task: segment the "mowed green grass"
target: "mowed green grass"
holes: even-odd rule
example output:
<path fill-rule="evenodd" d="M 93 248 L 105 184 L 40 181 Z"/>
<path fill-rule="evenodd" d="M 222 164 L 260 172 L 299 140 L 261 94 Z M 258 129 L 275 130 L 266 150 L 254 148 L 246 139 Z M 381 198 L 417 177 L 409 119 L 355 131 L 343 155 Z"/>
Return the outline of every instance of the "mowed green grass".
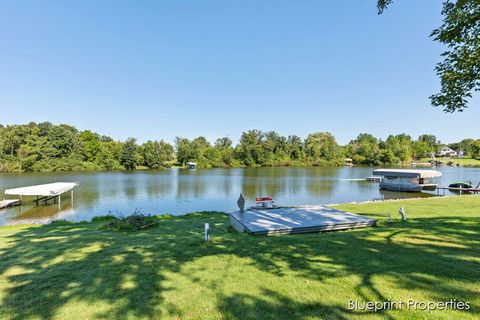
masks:
<path fill-rule="evenodd" d="M 469 166 L 480 166 L 480 159 L 470 158 L 471 157 L 461 158 L 452 158 L 446 157 L 444 158 L 437 158 L 437 160 L 441 161 L 445 164 L 446 164 L 451 161 L 454 165 Z M 424 158 L 420 161 L 425 162 L 427 162 L 431 160 L 430 158 Z"/>
<path fill-rule="evenodd" d="M 480 166 L 480 161 L 479 159 L 469 158 L 455 158 L 451 159 L 448 159 L 456 164 L 462 165 L 465 166 Z"/>
<path fill-rule="evenodd" d="M 477 319 L 480 306 L 480 196 L 462 196 L 449 198 L 395 201 L 391 202 L 343 205 L 338 208 L 378 218 L 378 227 L 317 234 L 267 236 L 253 236 L 232 232 L 226 215 L 219 213 L 197 213 L 182 217 L 159 218 L 158 226 L 141 232 L 122 232 L 102 230 L 99 223 L 56 223 L 48 225 L 0 227 L 0 319 L 268 319 Z M 348 299 L 367 301 L 391 300 L 446 301 L 453 299 L 470 302 L 470 311 L 388 311 L 377 313 L 348 310 Z M 202 230 L 204 221 L 212 226 L 212 243 L 204 244 Z M 408 222 L 400 223 L 398 212 L 400 205 L 406 209 Z M 396 218 L 392 224 L 385 221 L 388 211 Z"/>

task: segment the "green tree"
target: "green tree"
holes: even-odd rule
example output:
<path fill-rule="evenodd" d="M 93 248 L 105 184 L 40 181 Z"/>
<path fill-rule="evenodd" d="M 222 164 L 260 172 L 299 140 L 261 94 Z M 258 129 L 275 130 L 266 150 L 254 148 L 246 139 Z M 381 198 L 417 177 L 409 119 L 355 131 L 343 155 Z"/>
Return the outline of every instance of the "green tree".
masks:
<path fill-rule="evenodd" d="M 207 156 L 211 147 L 210 143 L 207 141 L 205 137 L 201 136 L 192 140 L 191 144 L 193 160 L 198 162 L 199 166 L 202 167 L 210 167 L 211 165 Z"/>
<path fill-rule="evenodd" d="M 42 147 L 46 140 L 34 135 L 28 137 L 25 143 L 20 146 L 17 153 L 21 164 L 21 171 L 34 171 L 33 169 L 37 161 L 41 160 L 41 153 Z"/>
<path fill-rule="evenodd" d="M 141 150 L 143 157 L 146 166 L 153 169 L 161 168 L 166 166 L 166 162 L 172 160 L 174 151 L 173 146 L 167 143 L 162 140 L 158 141 L 151 141 L 149 140 L 141 146 Z"/>
<path fill-rule="evenodd" d="M 288 156 L 286 150 L 286 145 L 287 139 L 283 136 L 280 135 L 274 131 L 271 131 L 264 133 L 263 145 L 264 155 L 263 154 L 264 163 L 263 165 L 269 166 L 273 166 L 283 164 L 288 161 Z"/>
<path fill-rule="evenodd" d="M 422 158 L 429 157 L 432 152 L 434 152 L 434 151 L 430 145 L 425 141 L 421 140 L 416 140 L 412 145 L 412 151 L 413 157 L 417 159 Z"/>
<path fill-rule="evenodd" d="M 424 134 L 419 136 L 418 140 L 421 141 L 425 142 L 431 150 L 429 150 L 433 152 L 436 150 L 438 143 L 439 145 L 439 141 L 437 141 L 437 139 L 435 135 L 428 134 Z"/>
<path fill-rule="evenodd" d="M 48 171 L 50 166 L 49 161 L 55 153 L 55 151 L 48 142 L 48 139 L 44 131 L 42 134 L 41 127 L 31 123 L 28 126 L 30 131 L 17 151 L 17 155 L 20 161 L 22 171 Z"/>
<path fill-rule="evenodd" d="M 236 152 L 238 158 L 244 165 L 249 166 L 256 166 L 264 164 L 264 149 L 263 151 L 264 134 L 259 130 L 249 130 L 249 131 L 242 133 L 239 144 L 237 145 Z"/>
<path fill-rule="evenodd" d="M 79 137 L 78 136 L 81 150 L 81 154 L 83 155 L 84 161 L 91 162 L 96 161 L 98 152 L 100 151 L 100 138 L 98 134 L 94 133 L 89 130 L 84 131 L 80 132 Z"/>
<path fill-rule="evenodd" d="M 434 30 L 431 35 L 435 40 L 447 46 L 447 50 L 442 55 L 443 59 L 435 68 L 441 83 L 441 89 L 439 93 L 435 94 L 430 97 L 432 105 L 436 107 L 442 107 L 445 112 L 463 111 L 467 107 L 474 91 L 480 91 L 480 1 L 476 0 L 446 0 L 443 4 L 442 14 L 443 16 L 443 21 L 442 25 Z M 391 0 L 378 0 L 377 5 L 380 14 L 394 1 Z"/>
<path fill-rule="evenodd" d="M 222 166 L 231 167 L 235 165 L 234 151 L 233 144 L 231 139 L 227 137 L 225 137 L 217 139 L 214 145 L 214 149 L 218 150 Z"/>
<path fill-rule="evenodd" d="M 355 164 L 366 164 L 364 165 L 380 164 L 381 162 L 380 158 L 381 152 L 379 145 L 380 141 L 372 135 L 367 133 L 360 133 L 355 140 L 350 141 L 349 145 L 346 146 L 346 155 L 351 158 Z"/>
<path fill-rule="evenodd" d="M 472 151 L 470 147 L 471 143 L 475 141 L 474 139 L 468 138 L 460 141 L 461 142 L 453 143 L 449 144 L 448 146 L 454 150 L 459 151 L 463 151 L 465 156 L 471 156 L 472 152 L 470 151 Z"/>
<path fill-rule="evenodd" d="M 138 155 L 138 147 L 136 141 L 136 139 L 132 138 L 128 138 L 123 145 L 122 149 L 121 160 L 121 164 L 126 168 L 124 169 L 130 170 L 135 169 L 137 165 Z"/>
<path fill-rule="evenodd" d="M 176 137 L 175 140 L 176 157 L 178 162 L 182 163 L 184 165 L 186 162 L 193 161 L 194 157 L 194 154 L 193 147 L 190 140 L 185 138 Z"/>
<path fill-rule="evenodd" d="M 61 125 L 59 126 L 55 126 L 50 129 L 48 133 L 48 141 L 51 146 L 56 150 L 55 157 L 68 157 L 73 151 L 77 142 L 76 139 L 76 130 L 72 130 L 72 128 L 68 126 Z"/>
<path fill-rule="evenodd" d="M 120 163 L 122 155 L 123 147 L 120 142 L 116 142 L 112 140 L 113 141 L 109 141 L 103 142 L 101 144 L 100 150 L 97 156 L 97 162 L 103 169 L 108 170 L 120 169 L 121 166 Z"/>
<path fill-rule="evenodd" d="M 480 139 L 471 143 L 469 147 L 471 151 L 471 154 L 472 158 L 480 158 Z"/>
<path fill-rule="evenodd" d="M 298 136 L 294 135 L 290 135 L 287 139 L 286 146 L 286 151 L 291 160 L 295 161 L 304 159 L 303 147 L 303 144 L 302 139 Z"/>
<path fill-rule="evenodd" d="M 398 135 L 389 135 L 385 142 L 386 148 L 392 151 L 394 155 L 398 158 L 403 162 L 408 162 L 412 160 L 413 153 L 412 150 L 412 140 L 410 136 L 402 133 Z"/>
<path fill-rule="evenodd" d="M 316 165 L 323 164 L 327 161 L 328 162 L 336 161 L 337 162 L 341 160 L 341 155 L 340 148 L 335 139 L 330 133 L 326 132 L 319 132 L 308 135 L 306 139 L 304 145 L 304 149 L 305 155 L 310 164 Z"/>
<path fill-rule="evenodd" d="M 27 126 L 23 125 L 9 125 L 5 127 L 3 132 L 4 138 L 4 152 L 12 156 L 16 155 L 17 152 L 21 145 L 25 143 L 25 140 L 31 130 Z"/>
<path fill-rule="evenodd" d="M 344 147 L 339 146 L 332 135 L 326 132 L 311 133 L 303 142 L 300 137 L 292 135 L 287 138 L 273 131 L 265 132 L 258 130 L 250 130 L 243 133 L 238 144 L 234 147 L 231 139 L 227 137 L 217 139 L 213 147 L 205 137 L 198 137 L 192 140 L 176 137 L 175 148 L 177 160 L 181 162 L 194 161 L 201 167 L 270 166 L 311 165 L 342 165 L 344 156 L 352 158 L 354 163 L 367 165 L 396 164 L 416 158 L 428 157 L 430 151 L 435 151 L 441 145 L 434 135 L 423 134 L 415 142 L 407 134 L 391 135 L 384 141 L 380 140 L 369 134 L 361 134 Z M 142 164 L 150 168 L 166 167 L 168 161 L 173 159 L 174 148 L 164 141 L 148 141 L 138 148 L 135 139 L 130 138 L 124 143 L 116 141 L 107 136 L 102 136 L 88 130 L 80 132 L 73 127 L 66 125 L 54 125 L 48 122 L 36 123 L 32 122 L 24 125 L 0 126 L 0 172 L 17 171 L 45 171 L 134 169 Z M 466 151 L 468 155 L 479 157 L 479 140 L 465 139 L 449 146 L 458 151 Z"/>
<path fill-rule="evenodd" d="M 54 125 L 52 123 L 48 122 L 42 122 L 42 123 L 35 124 L 37 123 L 30 123 L 29 125 L 33 126 L 31 127 L 37 127 L 35 128 L 39 130 L 36 133 L 36 135 L 41 136 L 47 136 L 51 133 L 50 132 L 54 127 Z"/>
<path fill-rule="evenodd" d="M 379 158 L 382 163 L 388 165 L 395 164 L 396 160 L 395 156 L 391 150 L 388 149 L 384 149 L 380 151 L 380 158 Z"/>

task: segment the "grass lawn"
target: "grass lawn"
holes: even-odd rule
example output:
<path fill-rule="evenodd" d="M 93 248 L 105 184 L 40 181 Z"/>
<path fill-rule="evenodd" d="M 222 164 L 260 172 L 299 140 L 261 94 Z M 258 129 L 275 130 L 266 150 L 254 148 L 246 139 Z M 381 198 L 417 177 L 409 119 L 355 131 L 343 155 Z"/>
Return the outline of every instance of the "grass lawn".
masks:
<path fill-rule="evenodd" d="M 446 157 L 444 158 L 437 158 L 437 160 L 441 161 L 446 165 L 449 161 L 453 162 L 453 165 L 468 166 L 480 166 L 480 159 L 470 158 L 471 157 L 461 158 L 452 158 Z M 431 161 L 430 160 L 430 158 L 424 158 L 420 161 L 425 162 Z"/>
<path fill-rule="evenodd" d="M 450 161 L 454 162 L 454 164 L 458 164 L 464 166 L 480 166 L 480 161 L 479 159 L 469 158 L 451 158 L 447 160 L 447 162 Z"/>
<path fill-rule="evenodd" d="M 226 215 L 218 213 L 198 213 L 183 217 L 159 218 L 158 226 L 139 232 L 127 232 L 102 230 L 99 223 L 55 223 L 46 225 L 2 227 L 0 231 L 0 319 L 244 319 L 477 319 L 480 308 L 480 196 L 462 196 L 458 197 L 344 205 L 338 208 L 379 218 L 379 227 L 329 233 L 259 237 L 231 232 Z M 470 303 L 470 311 L 390 311 L 377 313 L 347 310 L 348 299 L 359 299 L 363 301 L 405 300 L 428 301 L 448 301 L 453 298 Z M 400 205 L 406 208 L 408 222 L 387 223 L 385 217 L 390 211 L 396 219 Z M 213 241 L 208 244 L 203 243 L 202 227 L 204 221 L 212 225 Z"/>

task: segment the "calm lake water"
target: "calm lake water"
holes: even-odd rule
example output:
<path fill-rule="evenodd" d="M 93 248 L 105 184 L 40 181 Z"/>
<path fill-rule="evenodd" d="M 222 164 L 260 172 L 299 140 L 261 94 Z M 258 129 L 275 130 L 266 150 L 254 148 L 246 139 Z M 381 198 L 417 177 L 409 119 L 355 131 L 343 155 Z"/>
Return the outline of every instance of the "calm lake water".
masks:
<path fill-rule="evenodd" d="M 78 182 L 79 186 L 75 188 L 73 204 L 68 193 L 62 197 L 61 206 L 54 204 L 34 206 L 30 198 L 24 198 L 24 206 L 0 210 L 0 225 L 35 222 L 45 223 L 55 219 L 62 219 L 75 221 L 88 220 L 96 216 L 109 214 L 126 215 L 136 212 L 155 214 L 170 213 L 175 215 L 204 210 L 229 211 L 236 209 L 236 201 L 240 193 L 244 194 L 248 205 L 253 204 L 256 196 L 268 195 L 273 196 L 277 203 L 284 205 L 341 203 L 367 200 L 427 196 L 432 195 L 416 193 L 401 193 L 380 191 L 377 184 L 359 180 L 371 175 L 373 168 L 357 167 L 341 167 L 339 168 L 250 168 L 228 169 L 205 169 L 189 170 L 177 169 L 128 172 L 124 171 L 104 172 L 14 174 L 0 174 L 0 195 L 3 195 L 5 189 L 52 182 Z M 470 180 L 476 185 L 480 180 L 480 168 L 446 167 L 439 167 L 443 174 L 440 183 L 443 187 L 454 181 Z"/>

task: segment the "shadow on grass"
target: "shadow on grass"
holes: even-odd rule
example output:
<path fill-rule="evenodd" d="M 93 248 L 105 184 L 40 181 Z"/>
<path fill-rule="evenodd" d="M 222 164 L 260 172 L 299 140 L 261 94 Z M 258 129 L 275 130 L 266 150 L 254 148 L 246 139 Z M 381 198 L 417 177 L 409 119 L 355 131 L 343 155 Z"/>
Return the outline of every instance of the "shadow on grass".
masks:
<path fill-rule="evenodd" d="M 338 305 L 325 305 L 320 302 L 316 303 L 294 302 L 289 298 L 271 290 L 267 289 L 263 289 L 260 297 L 247 294 L 236 294 L 223 299 L 220 307 L 227 318 L 248 320 L 269 319 L 275 320 L 278 319 L 312 319 L 316 318 L 320 319 L 346 319 L 349 312 L 344 306 Z M 259 312 L 263 314 L 259 318 Z"/>
<path fill-rule="evenodd" d="M 91 317 L 110 319 L 184 316 L 183 311 L 163 300 L 166 291 L 175 289 L 163 287 L 166 272 L 181 273 L 183 265 L 200 257 L 227 255 L 249 259 L 256 269 L 282 277 L 288 273 L 306 279 L 319 281 L 356 274 L 362 281 L 353 289 L 358 297 L 368 301 L 390 299 L 381 288 L 376 287 L 373 276 L 388 276 L 394 278 L 397 286 L 407 290 L 422 290 L 434 301 L 444 301 L 453 298 L 466 301 L 475 301 L 479 293 L 459 285 L 453 285 L 445 279 L 463 282 L 471 282 L 480 279 L 479 250 L 480 218 L 442 218 L 414 219 L 404 224 L 395 224 L 360 230 L 322 234 L 258 237 L 228 232 L 228 219 L 222 214 L 203 213 L 182 218 L 162 219 L 157 227 L 141 232 L 130 233 L 100 230 L 93 224 L 56 224 L 27 228 L 4 237 L 0 255 L 0 271 L 3 301 L 0 315 L 14 319 L 38 318 L 51 319 L 57 316 L 61 308 L 73 300 L 89 304 L 105 303 L 105 311 L 96 311 Z M 228 319 L 284 319 L 318 317 L 341 319 L 352 315 L 342 300 L 335 305 L 301 302 L 263 287 L 263 294 L 254 296 L 249 294 L 223 295 L 219 289 L 217 306 Z M 210 222 L 214 233 L 214 242 L 208 246 L 202 243 L 202 222 Z M 198 281 L 195 274 L 186 274 L 193 281 Z M 217 290 L 212 282 L 211 289 Z"/>

